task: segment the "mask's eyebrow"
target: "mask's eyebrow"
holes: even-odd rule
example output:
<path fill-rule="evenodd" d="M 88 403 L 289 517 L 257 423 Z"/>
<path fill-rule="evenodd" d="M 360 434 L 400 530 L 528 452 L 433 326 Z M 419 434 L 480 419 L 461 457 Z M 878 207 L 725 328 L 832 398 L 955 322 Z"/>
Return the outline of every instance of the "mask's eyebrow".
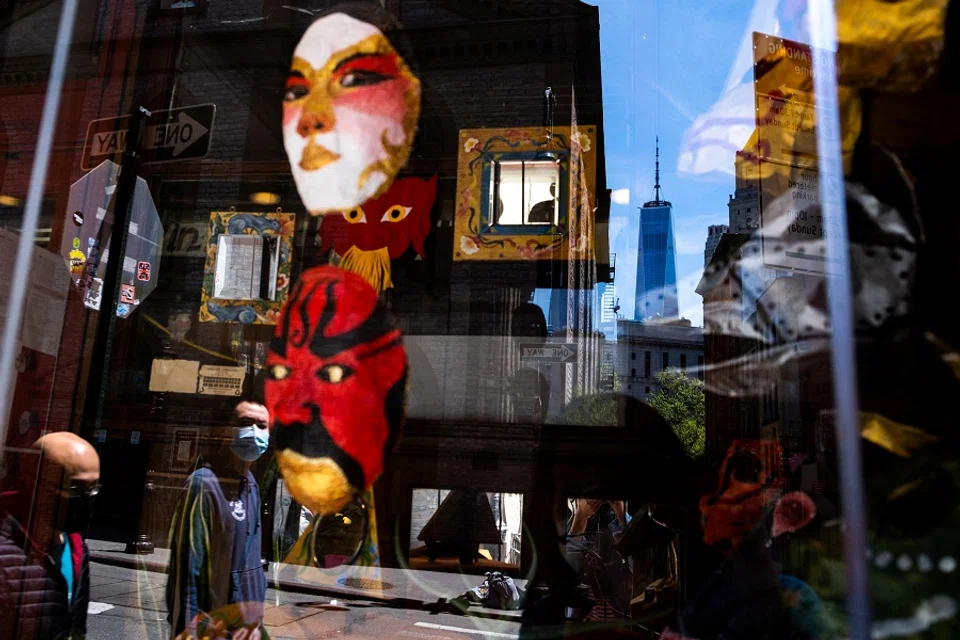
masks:
<path fill-rule="evenodd" d="M 371 57 L 378 54 L 368 53 L 364 53 L 360 52 L 351 55 L 338 62 L 333 71 L 336 72 L 349 63 L 359 59 Z"/>
<path fill-rule="evenodd" d="M 309 82 L 305 76 L 299 71 L 294 70 L 289 73 L 286 83 L 286 85 L 288 88 L 292 86 L 309 86 Z"/>
<path fill-rule="evenodd" d="M 360 52 L 349 56 L 338 62 L 332 73 L 335 76 L 343 74 L 351 70 L 358 70 L 367 71 L 384 75 L 395 75 L 399 74 L 398 55 L 391 53 Z"/>

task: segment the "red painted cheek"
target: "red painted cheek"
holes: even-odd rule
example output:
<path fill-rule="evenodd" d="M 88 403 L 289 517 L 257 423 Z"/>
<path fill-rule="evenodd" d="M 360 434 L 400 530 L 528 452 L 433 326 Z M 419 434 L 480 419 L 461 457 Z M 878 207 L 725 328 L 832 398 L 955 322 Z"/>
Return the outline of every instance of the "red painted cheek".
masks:
<path fill-rule="evenodd" d="M 284 104 L 283 106 L 282 127 L 285 129 L 299 121 L 303 111 L 302 106 L 297 106 Z"/>
<path fill-rule="evenodd" d="M 299 423 L 309 423 L 312 417 L 311 411 L 305 404 L 316 401 L 316 383 L 312 376 L 312 366 L 308 363 L 300 363 L 294 353 L 290 360 L 286 364 L 290 367 L 291 373 L 289 377 L 283 380 L 267 380 L 264 387 L 265 399 L 267 408 L 270 413 L 271 421 L 286 424 Z M 268 366 L 273 365 L 268 358 Z"/>
<path fill-rule="evenodd" d="M 398 79 L 368 87 L 357 88 L 345 94 L 336 100 L 336 104 L 367 113 L 401 121 L 406 113 L 407 107 L 403 95 L 410 83 L 404 79 Z"/>

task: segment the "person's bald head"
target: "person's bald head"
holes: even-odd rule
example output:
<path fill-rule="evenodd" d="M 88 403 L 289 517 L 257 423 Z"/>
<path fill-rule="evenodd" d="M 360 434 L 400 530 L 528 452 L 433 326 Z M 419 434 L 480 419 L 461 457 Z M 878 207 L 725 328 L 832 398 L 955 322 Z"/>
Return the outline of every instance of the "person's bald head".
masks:
<path fill-rule="evenodd" d="M 100 464 L 99 457 L 95 449 L 85 440 L 70 432 L 63 431 L 50 433 L 40 437 L 32 447 L 41 451 L 43 459 L 59 466 L 65 471 L 70 481 L 89 484 L 95 484 L 100 478 Z"/>

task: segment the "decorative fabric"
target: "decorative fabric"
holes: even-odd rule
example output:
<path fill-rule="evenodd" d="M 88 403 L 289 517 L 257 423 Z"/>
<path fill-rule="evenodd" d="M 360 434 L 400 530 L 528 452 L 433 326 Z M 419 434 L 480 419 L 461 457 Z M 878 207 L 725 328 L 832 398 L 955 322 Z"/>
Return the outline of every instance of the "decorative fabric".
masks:
<path fill-rule="evenodd" d="M 407 178 L 396 181 L 383 196 L 370 200 L 363 205 L 335 215 L 325 216 L 320 231 L 321 252 L 333 248 L 342 258 L 339 266 L 343 269 L 360 275 L 379 292 L 393 287 L 390 260 L 399 258 L 412 246 L 419 256 L 425 257 L 424 242 L 430 231 L 430 213 L 436 199 L 437 175 L 429 179 Z"/>

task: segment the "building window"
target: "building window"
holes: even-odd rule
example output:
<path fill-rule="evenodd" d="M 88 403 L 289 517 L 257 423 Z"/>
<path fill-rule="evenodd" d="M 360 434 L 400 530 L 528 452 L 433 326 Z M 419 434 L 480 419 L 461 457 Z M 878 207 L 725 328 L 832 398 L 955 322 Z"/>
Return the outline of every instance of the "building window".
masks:
<path fill-rule="evenodd" d="M 646 350 L 644 361 L 644 377 L 648 379 L 651 375 L 651 352 Z"/>
<path fill-rule="evenodd" d="M 685 354 L 680 354 L 680 369 L 684 372 L 686 372 L 687 366 L 687 355 Z"/>
<path fill-rule="evenodd" d="M 698 375 L 698 379 L 703 380 L 704 378 L 704 373 L 703 369 L 704 365 L 704 356 L 697 356 Z"/>
<path fill-rule="evenodd" d="M 645 392 L 646 394 L 650 394 L 651 392 L 651 387 L 647 386 L 645 388 Z"/>
<path fill-rule="evenodd" d="M 662 357 L 662 368 L 663 370 L 667 370 L 669 366 L 669 353 L 667 352 L 663 352 Z"/>
<path fill-rule="evenodd" d="M 561 168 L 559 159 L 549 157 L 543 159 L 525 160 L 504 159 L 492 161 L 489 197 L 493 212 L 493 224 L 497 226 L 558 225 L 559 220 L 561 189 Z"/>
<path fill-rule="evenodd" d="M 631 360 L 636 360 L 636 354 L 635 352 L 631 352 Z"/>
<path fill-rule="evenodd" d="M 631 378 L 636 378 L 636 369 L 634 368 L 632 369 L 631 370 Z"/>

